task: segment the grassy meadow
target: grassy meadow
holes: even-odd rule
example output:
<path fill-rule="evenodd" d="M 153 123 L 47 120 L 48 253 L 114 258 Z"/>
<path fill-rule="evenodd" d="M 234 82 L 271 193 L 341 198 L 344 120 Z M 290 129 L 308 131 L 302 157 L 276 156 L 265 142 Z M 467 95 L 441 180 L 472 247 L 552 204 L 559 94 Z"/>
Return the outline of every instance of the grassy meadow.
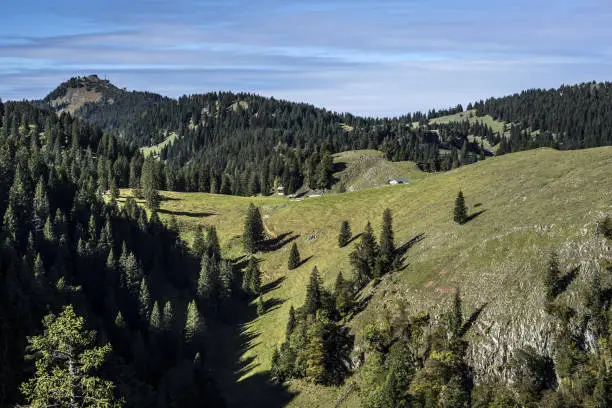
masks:
<path fill-rule="evenodd" d="M 244 217 L 250 201 L 260 207 L 268 234 L 273 237 L 281 236 L 286 244 L 276 251 L 259 254 L 264 283 L 272 288 L 264 297 L 275 305 L 261 317 L 255 317 L 238 329 L 252 339 L 241 357 L 245 363 L 241 372 L 232 374 L 247 382 L 269 368 L 273 349 L 283 339 L 289 307 L 302 305 L 310 271 L 316 264 L 327 286 L 332 284 L 339 270 L 351 277 L 348 255 L 355 244 L 338 249 L 337 240 L 341 220 L 349 220 L 354 235 L 362 232 L 368 220 L 372 221 L 375 232 L 379 234 L 383 209 L 389 207 L 393 212 L 395 239 L 398 246 L 420 235 L 420 240 L 408 250 L 404 269 L 384 277 L 367 309 L 349 323 L 355 329 L 389 316 L 398 305 L 406 304 L 411 312 L 430 311 L 435 314 L 449 303 L 453 287 L 461 287 L 465 308 L 471 310 L 486 304 L 479 320 L 483 324 L 474 331 L 484 349 L 473 353 L 487 353 L 488 333 L 493 331 L 503 339 L 524 334 L 523 328 L 537 320 L 535 312 L 542 305 L 542 278 L 551 247 L 560 249 L 561 262 L 581 262 L 580 253 L 571 249 L 590 239 L 595 223 L 606 213 L 612 213 L 612 146 L 576 151 L 540 149 L 496 157 L 445 173 L 424 175 L 411 163 L 388 163 L 374 152 L 348 152 L 337 155 L 336 161 L 348 164 L 337 178 L 349 180 L 359 191 L 328 195 L 297 201 L 281 197 L 242 197 L 194 193 L 162 192 L 161 217 L 177 216 L 184 240 L 191 242 L 197 225 L 216 225 L 225 257 L 237 258 L 243 255 L 241 239 Z M 289 385 L 289 391 L 297 393 L 287 406 L 332 407 L 345 387 L 326 388 L 295 381 Z M 463 191 L 473 219 L 464 225 L 454 224 L 452 217 L 454 201 L 459 190 Z M 296 270 L 287 270 L 290 242 L 296 242 L 305 263 Z M 408 185 L 383 186 L 389 175 L 412 179 Z M 342 406 L 356 406 L 356 395 L 350 395 Z M 376 168 L 371 177 L 361 175 L 369 168 Z M 130 191 L 122 190 L 123 199 Z M 482 370 L 495 368 L 475 367 Z"/>

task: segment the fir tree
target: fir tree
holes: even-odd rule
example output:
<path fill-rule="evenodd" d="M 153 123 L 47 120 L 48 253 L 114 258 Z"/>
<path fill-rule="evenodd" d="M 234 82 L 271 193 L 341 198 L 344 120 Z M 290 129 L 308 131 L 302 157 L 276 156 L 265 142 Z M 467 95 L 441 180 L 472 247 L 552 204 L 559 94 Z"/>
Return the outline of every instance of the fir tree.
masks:
<path fill-rule="evenodd" d="M 454 216 L 454 221 L 459 224 L 464 224 L 467 220 L 467 209 L 462 191 L 459 191 L 458 195 L 455 201 Z"/>
<path fill-rule="evenodd" d="M 43 319 L 44 334 L 29 338 L 29 347 L 36 359 L 36 368 L 34 376 L 22 385 L 21 389 L 26 400 L 34 407 L 48 407 L 52 406 L 67 407 L 120 407 L 119 403 L 114 396 L 114 384 L 97 376 L 97 372 L 104 363 L 111 351 L 110 344 L 99 347 L 95 346 L 95 332 L 86 331 L 83 318 L 76 315 L 71 306 L 67 306 L 59 316 L 49 315 Z"/>
<path fill-rule="evenodd" d="M 151 312 L 151 298 L 146 278 L 141 279 L 138 299 L 139 315 L 144 322 L 146 322 L 149 320 Z"/>
<path fill-rule="evenodd" d="M 214 306 L 214 304 L 218 295 L 219 283 L 218 269 L 214 261 L 209 258 L 208 255 L 203 255 L 201 262 L 201 266 L 197 289 L 198 297 L 203 304 L 209 303 Z"/>
<path fill-rule="evenodd" d="M 292 304 L 289 310 L 289 315 L 286 327 L 286 338 L 289 339 L 296 325 L 296 319 L 295 310 Z"/>
<path fill-rule="evenodd" d="M 194 256 L 201 259 L 206 251 L 207 247 L 203 234 L 202 228 L 199 224 L 196 228 L 196 231 L 194 237 L 193 245 L 192 245 Z"/>
<path fill-rule="evenodd" d="M 263 299 L 263 295 L 260 294 L 258 298 L 257 307 L 257 312 L 258 316 L 262 316 L 265 312 L 265 307 Z"/>
<path fill-rule="evenodd" d="M 208 230 L 206 242 L 208 256 L 215 261 L 219 261 L 221 258 L 221 250 L 219 240 L 215 226 L 210 226 Z"/>
<path fill-rule="evenodd" d="M 306 314 L 310 314 L 314 315 L 320 309 L 322 305 L 323 291 L 321 286 L 321 282 L 319 272 L 316 266 L 312 270 L 309 281 L 306 288 L 306 296 L 304 304 L 304 309 Z"/>
<path fill-rule="evenodd" d="M 246 252 L 253 253 L 257 251 L 265 237 L 263 223 L 259 209 L 251 203 L 248 209 L 244 227 L 243 240 L 244 247 Z"/>
<path fill-rule="evenodd" d="M 300 265 L 300 256 L 296 243 L 293 243 L 291 248 L 289 257 L 288 262 L 288 270 L 292 270 L 296 268 Z"/>
<path fill-rule="evenodd" d="M 191 350 L 189 351 L 193 352 L 199 348 L 203 339 L 203 335 L 205 327 L 204 321 L 197 308 L 195 301 L 192 300 L 188 305 L 186 321 L 183 335 L 185 343 Z"/>
<path fill-rule="evenodd" d="M 557 253 L 553 250 L 550 255 L 548 267 L 546 276 L 545 280 L 546 294 L 546 298 L 549 302 L 555 299 L 559 293 L 560 272 L 560 268 Z"/>
<path fill-rule="evenodd" d="M 339 247 L 345 247 L 350 241 L 352 237 L 352 235 L 349 222 L 345 220 L 344 220 L 341 225 L 338 241 L 339 243 Z"/>

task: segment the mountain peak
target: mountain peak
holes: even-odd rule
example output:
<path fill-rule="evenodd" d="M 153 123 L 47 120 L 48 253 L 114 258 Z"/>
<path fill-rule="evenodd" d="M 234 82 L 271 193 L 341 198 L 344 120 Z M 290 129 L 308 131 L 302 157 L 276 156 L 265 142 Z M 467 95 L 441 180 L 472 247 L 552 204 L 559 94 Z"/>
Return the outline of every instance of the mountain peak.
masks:
<path fill-rule="evenodd" d="M 96 73 L 91 75 L 80 77 L 73 77 L 61 84 L 44 98 L 44 102 L 48 103 L 50 106 L 60 112 L 66 111 L 73 114 L 87 103 L 113 103 L 113 94 L 121 90 L 105 79 L 101 79 Z"/>

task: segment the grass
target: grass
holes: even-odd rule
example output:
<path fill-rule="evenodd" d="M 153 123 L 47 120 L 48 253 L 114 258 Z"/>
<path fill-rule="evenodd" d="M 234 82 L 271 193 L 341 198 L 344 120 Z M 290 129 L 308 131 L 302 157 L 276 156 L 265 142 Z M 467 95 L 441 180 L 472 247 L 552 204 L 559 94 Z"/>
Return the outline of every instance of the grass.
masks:
<path fill-rule="evenodd" d="M 144 156 L 147 157 L 151 155 L 159 160 L 159 154 L 164 147 L 173 142 L 174 142 L 178 135 L 174 132 L 171 132 L 165 140 L 155 145 L 147 147 L 143 147 L 140 149 Z"/>
<path fill-rule="evenodd" d="M 396 243 L 401 244 L 420 234 L 425 237 L 408 251 L 406 268 L 385 278 L 366 310 L 350 323 L 357 333 L 365 325 L 395 313 L 398 305 L 407 304 L 411 312 L 426 311 L 436 314 L 450 300 L 452 288 L 461 286 L 466 312 L 487 304 L 474 331 L 475 346 L 471 353 L 478 374 L 497 369 L 500 362 L 490 356 L 495 347 L 490 337 L 494 334 L 498 341 L 544 343 L 547 328 L 541 323 L 542 279 L 548 254 L 552 247 L 560 248 L 562 262 L 581 262 L 580 255 L 571 251 L 590 239 L 594 223 L 606 213 L 612 213 L 612 146 L 593 149 L 560 152 L 550 149 L 539 149 L 496 157 L 448 172 L 415 179 L 411 184 L 328 195 L 299 202 L 277 197 L 255 197 L 251 198 L 194 193 L 162 193 L 168 199 L 162 202 L 162 217 L 177 215 L 186 239 L 190 241 L 196 224 L 217 225 L 225 257 L 235 257 L 242 254 L 240 236 L 245 212 L 250 201 L 261 207 L 266 227 L 274 234 L 288 233 L 294 237 L 303 259 L 310 258 L 303 266 L 291 271 L 286 270 L 290 244 L 274 252 L 261 254 L 264 283 L 281 282 L 264 299 L 277 299 L 280 306 L 242 326 L 243 333 L 257 336 L 241 357 L 252 363 L 242 376 L 244 382 L 268 369 L 273 349 L 283 339 L 289 307 L 303 304 L 306 283 L 311 270 L 316 264 L 326 285 L 331 285 L 339 270 L 350 276 L 348 257 L 354 243 L 343 249 L 337 247 L 337 234 L 342 220 L 349 220 L 354 234 L 361 232 L 368 220 L 372 221 L 376 233 L 380 233 L 380 222 L 383 209 L 392 208 Z M 297 394 L 287 406 L 332 407 L 344 387 L 325 388 L 295 381 L 288 388 Z M 486 210 L 465 225 L 457 225 L 452 220 L 453 203 L 459 189 L 464 191 L 470 214 Z M 355 406 L 357 397 L 350 396 L 344 406 Z M 339 155 L 349 161 L 361 152 Z"/>
<path fill-rule="evenodd" d="M 410 180 L 419 180 L 428 176 L 428 173 L 422 172 L 414 162 L 391 162 L 386 160 L 382 152 L 371 150 L 358 150 L 340 153 L 334 155 L 334 164 L 340 171 L 334 175 L 345 187 L 349 191 L 355 191 L 367 188 L 378 187 L 387 185 L 390 178 L 406 178 Z"/>
<path fill-rule="evenodd" d="M 473 123 L 480 122 L 492 128 L 493 131 L 502 134 L 506 134 L 506 123 L 502 121 L 498 121 L 489 115 L 486 115 L 479 117 L 476 114 L 476 109 L 466 111 L 450 115 L 443 116 L 429 120 L 431 124 L 442 124 L 452 122 L 461 122 L 467 120 L 472 124 Z"/>

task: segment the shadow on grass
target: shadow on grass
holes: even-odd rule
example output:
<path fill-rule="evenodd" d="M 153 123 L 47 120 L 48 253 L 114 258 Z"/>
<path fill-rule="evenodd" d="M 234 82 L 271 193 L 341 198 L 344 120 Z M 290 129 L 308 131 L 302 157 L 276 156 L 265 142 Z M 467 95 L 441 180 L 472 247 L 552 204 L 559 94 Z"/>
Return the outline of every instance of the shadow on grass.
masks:
<path fill-rule="evenodd" d="M 216 213 L 206 212 L 201 212 L 179 211 L 175 211 L 164 209 L 160 209 L 159 208 L 158 213 L 171 215 L 178 216 L 194 217 L 196 218 L 214 216 L 212 215 L 217 215 Z"/>
<path fill-rule="evenodd" d="M 474 213 L 467 217 L 463 223 L 464 224 L 466 224 L 479 216 L 487 211 L 487 209 L 485 209 Z"/>
<path fill-rule="evenodd" d="M 301 260 L 296 268 L 294 268 L 294 270 L 297 269 L 308 262 L 310 260 L 314 257 L 312 256 L 310 256 L 306 258 L 302 260 Z"/>
<path fill-rule="evenodd" d="M 286 276 L 282 276 L 277 279 L 262 286 L 261 291 L 262 294 L 264 295 L 278 288 L 282 282 L 286 280 Z"/>
<path fill-rule="evenodd" d="M 360 238 L 363 234 L 364 233 L 360 233 L 354 236 L 349 240 L 345 246 L 347 246 L 356 240 Z"/>
<path fill-rule="evenodd" d="M 556 292 L 556 296 L 560 295 L 561 294 L 566 291 L 569 286 L 575 279 L 580 271 L 580 265 L 578 265 L 570 271 L 564 276 L 559 279 L 558 287 Z"/>
<path fill-rule="evenodd" d="M 161 201 L 182 201 L 182 199 L 181 198 L 171 197 L 163 195 L 161 195 Z"/>
<path fill-rule="evenodd" d="M 273 408 L 286 406 L 297 395 L 289 391 L 285 385 L 276 383 L 270 376 L 268 371 L 264 371 L 249 375 L 253 370 L 270 364 L 255 355 L 244 356 L 245 353 L 259 344 L 259 333 L 252 331 L 252 322 L 258 318 L 256 311 L 256 302 L 250 305 L 252 298 L 248 299 L 236 297 L 225 304 L 221 312 L 222 322 L 211 322 L 207 336 L 208 364 L 227 403 L 227 408 L 250 407 L 269 407 Z M 283 300 L 275 298 L 264 300 L 265 311 L 269 312 L 280 306 Z M 268 289 L 281 283 L 276 281 L 268 285 Z"/>
<path fill-rule="evenodd" d="M 270 239 L 266 240 L 261 243 L 261 250 L 265 252 L 269 252 L 274 251 L 280 249 L 289 243 L 297 239 L 301 235 L 297 235 L 291 236 L 292 232 L 281 234 L 275 238 Z"/>
<path fill-rule="evenodd" d="M 488 304 L 488 302 L 486 302 L 474 311 L 466 321 L 461 328 L 459 332 L 459 336 L 461 337 L 465 335 L 476 321 L 480 315 L 484 310 Z"/>
<path fill-rule="evenodd" d="M 268 299 L 264 299 L 263 304 L 264 302 L 264 314 L 271 312 L 279 308 L 279 307 L 286 301 L 279 298 L 272 298 Z"/>

